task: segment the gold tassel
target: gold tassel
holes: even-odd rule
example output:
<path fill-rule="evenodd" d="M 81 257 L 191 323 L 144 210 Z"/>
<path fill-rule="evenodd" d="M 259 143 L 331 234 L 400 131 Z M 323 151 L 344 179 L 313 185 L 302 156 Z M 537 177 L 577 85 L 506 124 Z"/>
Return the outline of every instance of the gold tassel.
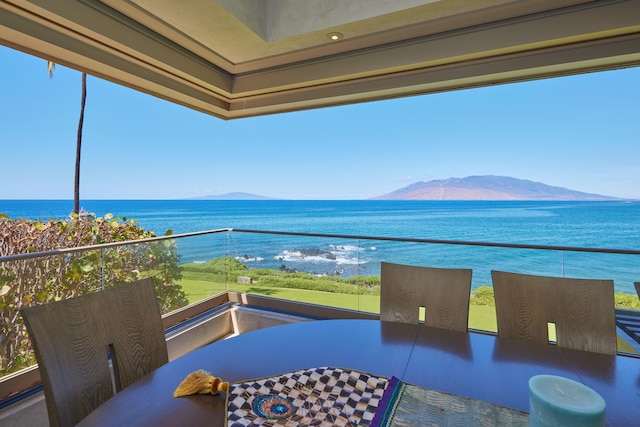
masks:
<path fill-rule="evenodd" d="M 180 384 L 174 392 L 173 396 L 178 397 L 196 394 L 209 394 L 216 395 L 223 391 L 228 391 L 229 386 L 229 382 L 224 382 L 220 379 L 203 370 L 198 370 L 188 375 Z"/>

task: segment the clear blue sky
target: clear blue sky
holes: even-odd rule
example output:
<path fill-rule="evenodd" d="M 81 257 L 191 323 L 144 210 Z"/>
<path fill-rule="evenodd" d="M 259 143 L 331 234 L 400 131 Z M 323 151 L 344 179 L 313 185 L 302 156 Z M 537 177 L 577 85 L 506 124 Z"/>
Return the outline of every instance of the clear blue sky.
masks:
<path fill-rule="evenodd" d="M 377 196 L 419 181 L 476 175 L 504 175 L 582 191 L 628 198 L 640 198 L 640 68 L 622 70 L 300 112 L 225 121 L 89 76 L 82 156 L 80 199 L 174 199 L 235 192 L 245 192 L 286 199 L 361 199 Z M 80 102 L 81 73 L 58 65 L 50 80 L 45 60 L 0 46 L 0 136 L 2 174 L 0 199 L 72 199 L 77 124 Z"/>

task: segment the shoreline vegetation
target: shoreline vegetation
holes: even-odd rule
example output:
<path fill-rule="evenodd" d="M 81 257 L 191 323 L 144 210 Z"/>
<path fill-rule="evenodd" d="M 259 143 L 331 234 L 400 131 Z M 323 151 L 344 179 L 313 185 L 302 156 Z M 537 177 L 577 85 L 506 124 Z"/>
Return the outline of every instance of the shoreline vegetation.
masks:
<path fill-rule="evenodd" d="M 178 282 L 189 299 L 189 303 L 193 303 L 227 290 L 242 292 L 296 301 L 375 313 L 379 312 L 380 276 L 361 276 L 346 278 L 335 276 L 319 276 L 307 273 L 287 271 L 287 269 L 275 270 L 250 268 L 232 257 L 223 257 L 209 260 L 203 263 L 188 263 L 180 265 L 182 272 L 182 279 Z M 497 328 L 492 285 L 482 285 L 473 290 L 470 297 L 469 328 L 496 332 Z M 640 300 L 637 295 L 620 292 L 615 292 L 615 304 L 617 308 L 640 310 Z M 618 337 L 618 347 L 621 351 L 636 352 L 625 340 Z"/>
<path fill-rule="evenodd" d="M 232 257 L 222 257 L 199 263 L 189 263 L 181 264 L 182 274 L 182 281 L 199 281 L 222 285 L 244 290 L 252 289 L 259 290 L 263 288 L 276 289 L 288 289 L 305 290 L 338 294 L 380 297 L 380 276 L 357 276 L 346 278 L 338 276 L 332 276 L 318 275 L 281 268 L 280 270 L 260 269 L 249 267 Z M 493 289 L 491 285 L 482 285 L 471 291 L 471 305 L 494 306 Z M 635 295 L 622 292 L 615 292 L 615 306 L 619 308 L 640 310 L 640 299 Z M 190 292 L 186 292 L 191 304 L 194 302 L 190 296 Z M 267 291 L 264 295 L 272 293 Z"/>

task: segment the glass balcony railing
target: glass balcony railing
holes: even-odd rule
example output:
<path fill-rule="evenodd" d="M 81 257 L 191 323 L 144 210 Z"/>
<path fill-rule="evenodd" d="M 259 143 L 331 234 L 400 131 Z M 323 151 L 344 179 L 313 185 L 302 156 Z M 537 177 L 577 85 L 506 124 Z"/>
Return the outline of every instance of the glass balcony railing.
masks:
<path fill-rule="evenodd" d="M 86 247 L 0 257 L 0 302 L 2 309 L 0 340 L 3 376 L 36 363 L 19 311 L 22 306 L 73 297 L 144 277 L 154 277 L 163 313 L 168 313 L 188 305 L 192 305 L 225 291 L 231 291 L 371 313 L 379 313 L 380 265 L 381 261 L 446 268 L 469 268 L 473 270 L 472 293 L 469 325 L 471 329 L 496 332 L 496 325 L 491 284 L 491 270 L 563 277 L 613 279 L 621 318 L 640 321 L 640 303 L 633 284 L 640 279 L 640 251 L 593 248 L 582 248 L 473 242 L 267 231 L 259 230 L 222 229 Z M 620 353 L 637 353 L 640 346 L 635 337 L 626 333 L 621 320 L 618 345 Z"/>

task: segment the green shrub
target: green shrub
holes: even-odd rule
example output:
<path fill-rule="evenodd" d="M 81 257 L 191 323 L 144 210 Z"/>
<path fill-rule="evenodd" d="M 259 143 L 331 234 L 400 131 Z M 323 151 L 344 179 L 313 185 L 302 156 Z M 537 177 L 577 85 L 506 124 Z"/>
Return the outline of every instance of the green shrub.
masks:
<path fill-rule="evenodd" d="M 307 273 L 282 269 L 277 270 L 263 269 L 254 269 L 248 267 L 232 257 L 221 257 L 201 263 L 191 263 L 182 265 L 184 278 L 187 279 L 223 283 L 236 284 L 240 276 L 251 278 L 252 284 L 257 284 L 263 287 L 284 288 L 290 288 L 349 294 L 379 294 L 379 286 L 380 280 L 379 276 L 361 276 L 346 278 L 335 276 L 319 276 Z"/>
<path fill-rule="evenodd" d="M 470 304 L 478 305 L 491 306 L 495 306 L 493 287 L 491 286 L 480 286 L 471 292 Z"/>
<path fill-rule="evenodd" d="M 225 274 L 229 274 L 235 272 L 239 274 L 244 273 L 250 269 L 239 261 L 229 256 L 218 258 L 209 260 L 203 263 L 191 263 L 182 265 L 183 272 L 197 272 L 204 273 Z"/>
<path fill-rule="evenodd" d="M 619 308 L 638 310 L 640 310 L 640 300 L 637 295 L 633 294 L 629 294 L 621 292 L 616 292 L 614 296 L 615 300 L 615 306 Z"/>
<path fill-rule="evenodd" d="M 12 219 L 0 214 L 0 256 L 52 251 L 50 256 L 26 260 L 7 261 L 0 264 L 0 341 L 1 371 L 6 374 L 33 362 L 31 345 L 19 311 L 24 306 L 69 298 L 92 292 L 101 287 L 109 287 L 147 277 L 153 277 L 162 312 L 172 311 L 189 303 L 186 295 L 175 281 L 181 279 L 179 257 L 174 241 L 169 240 L 158 242 L 105 248 L 101 250 L 89 250 L 57 255 L 55 250 L 156 237 L 153 232 L 142 229 L 134 220 L 121 219 L 109 214 L 102 218 L 89 215 L 73 215 L 67 220 L 32 221 L 25 219 Z"/>

